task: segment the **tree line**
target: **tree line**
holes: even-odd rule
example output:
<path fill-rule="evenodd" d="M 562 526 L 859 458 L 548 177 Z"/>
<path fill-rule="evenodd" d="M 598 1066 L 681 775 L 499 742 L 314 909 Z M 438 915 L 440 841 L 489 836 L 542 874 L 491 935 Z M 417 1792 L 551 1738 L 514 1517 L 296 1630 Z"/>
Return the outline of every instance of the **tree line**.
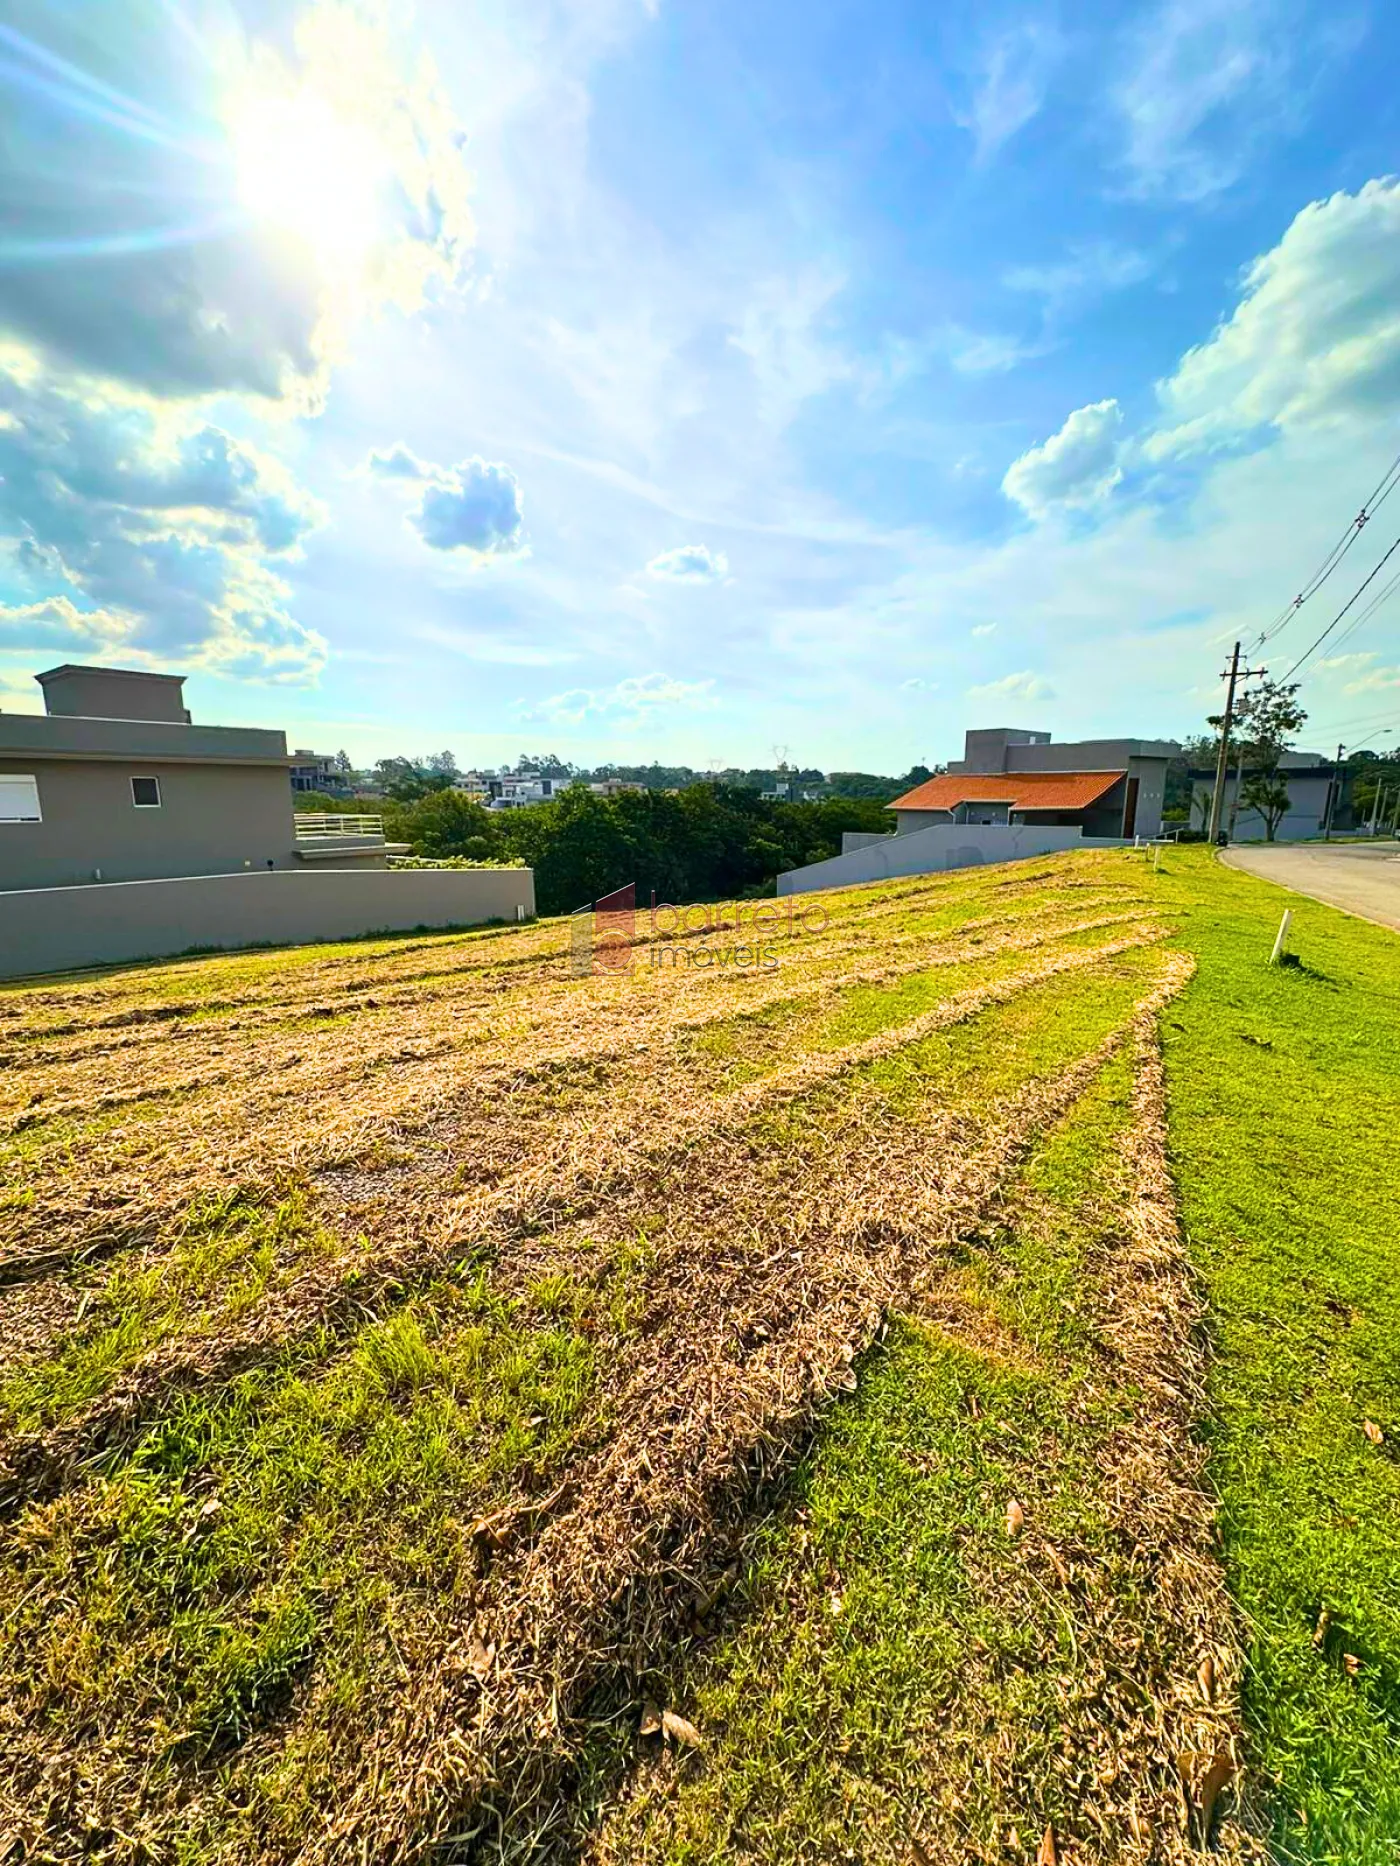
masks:
<path fill-rule="evenodd" d="M 443 787 L 406 801 L 386 801 L 383 812 L 388 840 L 408 843 L 416 856 L 522 862 L 534 870 L 538 910 L 545 914 L 570 912 L 634 881 L 641 903 L 651 898 L 672 903 L 772 895 L 779 872 L 839 854 L 843 831 L 889 832 L 895 824 L 880 799 L 830 798 L 812 802 L 772 801 L 745 787 L 703 782 L 674 791 L 645 790 L 604 797 L 581 787 L 566 790 L 554 801 L 492 812 L 462 792 Z"/>
<path fill-rule="evenodd" d="M 783 763 L 766 769 L 730 767 L 718 772 L 701 772 L 684 765 L 607 763 L 591 768 L 566 762 L 553 753 L 521 753 L 508 774 L 534 773 L 547 778 L 573 780 L 582 784 L 610 779 L 639 784 L 650 790 L 679 790 L 706 783 L 762 792 L 785 784 L 794 799 L 837 797 L 889 801 L 932 776 L 930 769 L 918 763 L 902 776 L 857 772 L 830 772 Z M 347 791 L 362 791 L 401 804 L 456 786 L 463 774 L 451 750 L 414 758 L 396 756 L 379 760 L 374 766 L 358 771 L 343 750 L 332 761 L 334 772 Z"/>

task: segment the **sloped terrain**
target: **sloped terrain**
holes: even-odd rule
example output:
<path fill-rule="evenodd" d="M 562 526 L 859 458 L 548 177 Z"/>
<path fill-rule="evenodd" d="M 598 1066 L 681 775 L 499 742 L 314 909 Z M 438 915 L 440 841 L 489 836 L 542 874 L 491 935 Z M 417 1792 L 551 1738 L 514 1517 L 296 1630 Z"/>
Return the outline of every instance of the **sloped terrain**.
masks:
<path fill-rule="evenodd" d="M 270 1862 L 538 1858 L 940 1858 L 1190 1859 L 1209 1845 L 1249 1857 L 1266 1822 L 1244 1739 L 1249 1635 L 1227 1591 L 1200 1431 L 1210 1409 L 1202 1298 L 1175 1208 L 1159 1030 L 1194 988 L 1190 925 L 1217 870 L 1180 856 L 1173 876 L 1118 852 L 855 890 L 773 940 L 776 968 L 736 966 L 729 925 L 653 940 L 642 916 L 630 972 L 572 977 L 566 925 L 185 962 L 0 994 L 0 1320 L 9 1349 L 0 1390 L 0 1828 L 23 1859 Z M 857 1549 L 850 1580 L 817 1519 L 852 1523 L 853 1486 L 885 1471 L 905 1598 L 882 1594 L 880 1548 Z M 824 1670 L 828 1631 L 868 1593 L 869 1641 L 928 1616 L 930 1643 L 870 1671 Z M 794 1766 L 786 1717 L 801 1666 L 820 1767 Z M 834 1785 L 826 1764 L 851 1715 L 883 1733 Z M 924 1448 L 911 1466 L 860 1423 L 883 1403 Z M 712 965 L 654 963 L 680 946 L 715 954 Z M 897 1369 L 927 1375 L 912 1400 Z"/>

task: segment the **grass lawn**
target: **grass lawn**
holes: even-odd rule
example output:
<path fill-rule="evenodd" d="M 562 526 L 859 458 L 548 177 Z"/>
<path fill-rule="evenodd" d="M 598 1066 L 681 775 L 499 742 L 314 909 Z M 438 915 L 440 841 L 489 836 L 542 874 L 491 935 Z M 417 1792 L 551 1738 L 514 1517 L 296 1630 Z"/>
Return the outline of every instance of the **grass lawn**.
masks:
<path fill-rule="evenodd" d="M 973 1258 L 964 1275 L 971 1317 L 953 1331 L 907 1317 L 821 1431 L 780 1507 L 756 1535 L 729 1631 L 701 1640 L 659 1685 L 710 1738 L 705 1751 L 651 1756 L 594 1843 L 601 1858 L 911 1859 L 921 1830 L 972 1859 L 1032 1858 L 1047 1820 L 1082 1826 L 1083 1807 L 1064 1806 L 1065 1768 L 1049 1767 L 1085 1657 L 1001 1525 L 1006 1496 L 1045 1480 L 1025 1447 L 1052 1439 L 1056 1478 L 1043 1503 L 1045 1533 L 1092 1552 L 1129 1613 L 1132 1576 L 1112 1560 L 1113 1526 L 1096 1515 L 1090 1458 L 1105 1422 L 1075 1402 L 1090 1374 L 1081 1307 L 1105 1135 L 1116 1105 L 1111 1095 L 1082 1103 L 1030 1162 L 1024 1184 L 1041 1199 Z M 1208 1485 L 1218 1500 L 1223 1559 L 1244 1636 L 1243 1702 L 1257 1824 L 1277 1860 L 1375 1866 L 1400 1860 L 1400 1420 L 1400 1179 L 1386 1153 L 1400 1113 L 1400 946 L 1393 935 L 1181 851 L 1149 883 L 1184 911 L 1181 936 L 1199 971 L 1164 1019 L 1170 1154 L 1211 1346 Z M 1271 970 L 1265 964 L 1282 904 L 1294 907 L 1293 946 L 1304 965 Z M 1009 1732 L 1018 1752 L 1008 1772 L 991 1761 Z"/>
<path fill-rule="evenodd" d="M 0 993 L 0 1616 L 0 1832 L 55 1863 L 587 1862 L 1037 1861 L 1116 1866 L 1204 1857 L 1393 1866 L 1400 1856 L 1400 1177 L 1386 1159 L 1400 1110 L 1400 949 L 1395 936 L 1180 849 L 1151 865 L 1117 850 L 832 895 L 831 924 L 764 975 L 638 967 L 630 978 L 571 979 L 564 924 L 186 962 Z M 1301 965 L 1265 964 L 1283 904 Z"/>

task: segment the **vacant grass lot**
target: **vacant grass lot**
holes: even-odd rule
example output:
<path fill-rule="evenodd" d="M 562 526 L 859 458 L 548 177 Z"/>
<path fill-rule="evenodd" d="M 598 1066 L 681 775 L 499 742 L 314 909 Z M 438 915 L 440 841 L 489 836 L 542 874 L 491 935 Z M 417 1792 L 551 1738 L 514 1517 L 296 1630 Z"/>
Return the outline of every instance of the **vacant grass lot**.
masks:
<path fill-rule="evenodd" d="M 1284 895 L 1191 851 L 1170 851 L 1160 869 L 1115 851 L 825 896 L 829 923 L 776 939 L 777 969 L 656 968 L 644 924 L 630 975 L 571 978 L 564 925 L 202 960 L 0 991 L 0 1615 L 0 1831 L 24 1859 L 182 1861 L 1181 1860 L 1223 1854 L 1368 1866 L 1400 1859 L 1400 1290 L 1393 1269 L 1400 1191 L 1385 1145 L 1400 1113 L 1400 969 L 1393 935 L 1292 897 L 1298 967 L 1264 965 Z"/>

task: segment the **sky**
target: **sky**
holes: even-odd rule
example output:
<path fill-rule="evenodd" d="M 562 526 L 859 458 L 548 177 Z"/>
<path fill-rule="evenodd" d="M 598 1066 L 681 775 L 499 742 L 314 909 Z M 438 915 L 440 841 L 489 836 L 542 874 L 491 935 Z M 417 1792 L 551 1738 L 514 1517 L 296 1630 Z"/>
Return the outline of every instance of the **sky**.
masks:
<path fill-rule="evenodd" d="M 285 727 L 292 743 L 373 759 L 451 749 L 465 766 L 550 750 L 569 760 L 901 770 L 958 756 L 966 727 L 1003 725 L 1080 736 L 1181 736 L 1203 729 L 1231 642 L 1268 636 L 1251 663 L 1286 676 L 1372 569 L 1377 578 L 1298 670 L 1310 747 L 1400 744 L 1400 591 L 1386 599 L 1400 503 L 1380 504 L 1322 589 L 1289 612 L 1400 453 L 1400 12 L 1380 0 L 1149 0 L 1111 5 L 885 0 L 29 0 L 0 0 L 0 709 L 41 711 L 33 673 L 66 660 L 181 672 L 197 720 Z"/>

